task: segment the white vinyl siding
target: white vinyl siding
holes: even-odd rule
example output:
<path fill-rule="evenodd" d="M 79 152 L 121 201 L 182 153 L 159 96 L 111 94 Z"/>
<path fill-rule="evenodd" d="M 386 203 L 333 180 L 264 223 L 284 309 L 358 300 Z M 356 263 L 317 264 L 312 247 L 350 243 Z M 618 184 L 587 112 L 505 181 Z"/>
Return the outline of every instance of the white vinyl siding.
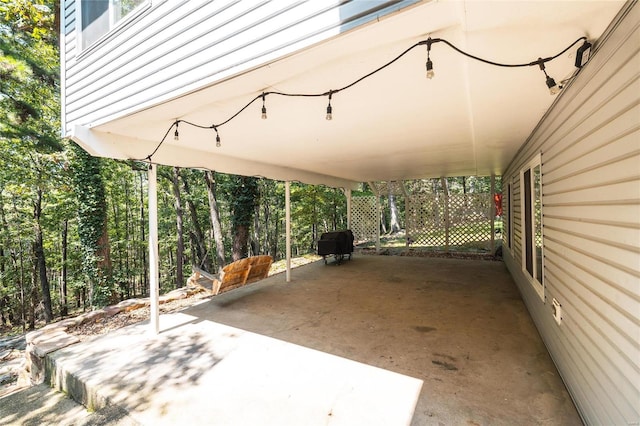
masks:
<path fill-rule="evenodd" d="M 68 135 L 71 124 L 91 126 L 105 122 L 197 90 L 320 42 L 414 3 L 416 0 L 367 2 L 359 1 L 305 1 L 285 2 L 275 1 L 201 0 L 179 1 L 155 0 L 117 29 L 81 54 L 77 54 L 79 22 L 77 8 L 81 0 L 64 0 L 63 72 L 65 76 L 62 101 L 63 115 L 63 134 Z"/>
<path fill-rule="evenodd" d="M 538 297 L 522 267 L 524 237 L 514 234 L 513 250 L 504 252 L 506 263 L 517 282 L 526 304 L 586 424 L 640 424 L 640 144 L 640 50 L 637 42 L 640 38 L 640 8 L 631 1 L 596 47 L 591 60 L 560 97 L 535 130 L 504 174 L 506 180 L 516 178 L 534 155 L 541 152 L 542 188 L 544 216 L 544 268 L 545 300 Z M 514 181 L 513 198 L 515 233 L 522 225 L 519 197 L 524 193 Z M 562 321 L 557 325 L 553 318 L 552 298 L 562 304 Z"/>

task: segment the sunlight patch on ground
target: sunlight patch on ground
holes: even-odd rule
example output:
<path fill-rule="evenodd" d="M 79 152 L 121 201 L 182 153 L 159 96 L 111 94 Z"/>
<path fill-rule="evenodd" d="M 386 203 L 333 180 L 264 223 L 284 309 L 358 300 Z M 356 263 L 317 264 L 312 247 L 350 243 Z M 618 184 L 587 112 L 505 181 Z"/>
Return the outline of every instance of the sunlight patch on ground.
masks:
<path fill-rule="evenodd" d="M 180 313 L 161 316 L 161 334 L 154 336 L 147 334 L 148 324 L 141 323 L 106 336 L 61 350 L 56 356 L 59 368 L 83 379 L 85 387 L 97 389 L 100 396 L 127 409 L 134 419 L 143 424 L 167 424 L 300 425 L 410 425 L 422 385 L 421 380 L 251 332 Z"/>

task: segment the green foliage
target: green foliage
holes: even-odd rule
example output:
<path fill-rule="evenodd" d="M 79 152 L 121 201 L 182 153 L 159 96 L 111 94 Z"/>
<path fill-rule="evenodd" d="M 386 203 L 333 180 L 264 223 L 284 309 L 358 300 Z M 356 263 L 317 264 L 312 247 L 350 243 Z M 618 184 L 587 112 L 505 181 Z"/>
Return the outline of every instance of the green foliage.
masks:
<path fill-rule="evenodd" d="M 78 211 L 79 221 L 78 232 L 82 243 L 89 247 L 98 248 L 98 243 L 103 233 L 104 225 L 106 218 L 106 210 L 105 189 L 101 174 L 100 159 L 89 155 L 86 151 L 72 143 L 70 153 L 71 164 L 73 169 L 73 181 L 78 202 Z"/>
<path fill-rule="evenodd" d="M 54 10 L 54 2 L 17 0 L 1 0 L 0 5 L 0 14 L 3 18 L 0 28 L 0 137 L 17 140 L 43 152 L 59 151 L 61 147 L 59 139 L 59 97 L 58 68 L 58 52 Z"/>
<path fill-rule="evenodd" d="M 66 277 L 69 310 L 86 308 L 85 301 L 97 307 L 114 301 L 114 296 L 121 299 L 148 295 L 148 187 L 146 166 L 95 158 L 73 143 L 60 142 L 58 31 L 54 0 L 0 0 L 0 310 L 3 320 L 15 324 L 28 320 L 33 281 L 34 205 L 39 190 L 43 195 L 40 223 L 53 304 L 59 316 L 63 283 Z M 285 257 L 285 222 L 284 183 L 258 178 L 216 174 L 218 210 L 222 229 L 225 258 L 230 259 L 238 229 L 242 228 L 251 248 L 251 254 L 271 254 L 276 261 Z M 295 256 L 315 251 L 315 243 L 322 232 L 346 228 L 346 201 L 342 190 L 295 183 L 292 187 L 292 245 Z M 184 214 L 185 260 L 198 264 L 201 257 L 216 258 L 205 180 L 201 171 L 181 170 L 182 181 L 190 189 L 180 188 Z M 161 289 L 173 289 L 177 262 L 175 258 L 176 228 L 174 197 L 170 180 L 160 178 L 158 182 L 158 216 Z M 447 178 L 450 192 L 481 192 L 488 188 L 489 178 Z M 407 190 L 412 193 L 442 191 L 440 178 L 406 182 Z M 66 259 L 62 253 L 64 224 L 68 226 Z M 371 188 L 364 184 L 353 195 L 372 194 Z M 405 199 L 399 196 L 396 201 L 402 219 Z M 127 11 L 140 2 L 132 0 L 121 4 Z M 169 168 L 159 167 L 160 175 Z M 495 190 L 501 190 L 498 179 Z"/>
<path fill-rule="evenodd" d="M 110 265 L 104 263 L 108 261 L 108 238 L 103 238 L 106 234 L 106 216 L 107 218 L 105 188 L 101 172 L 101 160 L 88 154 L 86 151 L 74 144 L 70 144 L 70 158 L 73 171 L 73 182 L 78 202 L 78 233 L 83 252 L 82 262 L 84 274 L 90 287 L 90 303 L 94 306 L 103 306 L 108 302 L 113 290 L 113 284 L 110 278 Z"/>
<path fill-rule="evenodd" d="M 239 226 L 250 226 L 253 220 L 255 207 L 259 201 L 258 198 L 259 193 L 258 188 L 258 178 L 232 175 L 229 180 L 227 186 L 227 193 L 232 214 L 232 226 L 235 228 Z"/>

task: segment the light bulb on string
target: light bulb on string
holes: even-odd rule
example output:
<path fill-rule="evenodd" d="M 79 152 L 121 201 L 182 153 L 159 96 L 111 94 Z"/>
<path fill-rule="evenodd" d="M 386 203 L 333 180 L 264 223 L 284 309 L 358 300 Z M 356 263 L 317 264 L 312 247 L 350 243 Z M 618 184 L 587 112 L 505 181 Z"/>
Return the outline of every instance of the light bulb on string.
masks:
<path fill-rule="evenodd" d="M 540 68 L 543 72 L 545 76 L 546 84 L 548 88 L 550 93 L 552 96 L 558 94 L 562 88 L 562 86 L 557 85 L 557 84 L 553 78 L 548 75 L 545 68 L 544 62 L 545 61 L 541 58 L 538 59 L 538 64 Z"/>
<path fill-rule="evenodd" d="M 433 78 L 435 74 L 433 68 L 433 64 L 431 60 L 429 58 L 426 63 L 426 76 L 428 79 L 432 79 Z"/>
<path fill-rule="evenodd" d="M 266 102 L 266 95 L 270 94 L 291 97 L 321 97 L 328 96 L 328 103 L 326 109 L 326 120 L 333 120 L 333 114 L 331 102 L 333 93 L 342 92 L 394 64 L 402 57 L 418 46 L 427 45 L 426 77 L 431 80 L 435 75 L 433 62 L 430 57 L 431 44 L 441 42 L 457 52 L 471 59 L 495 66 L 512 68 L 527 67 L 538 65 L 545 75 L 545 83 L 551 95 L 557 95 L 566 83 L 575 77 L 576 71 L 572 76 L 557 83 L 545 70 L 545 63 L 557 59 L 578 43 L 583 42 L 576 55 L 575 66 L 580 70 L 589 60 L 592 45 L 585 36 L 579 38 L 563 50 L 555 55 L 524 63 L 513 64 L 496 62 L 476 56 L 461 49 L 445 39 L 428 37 L 428 39 L 417 42 L 388 62 L 343 87 L 325 92 L 317 93 L 300 93 L 264 92 L 258 96 L 262 96 L 261 119 L 267 119 Z M 181 121 L 186 124 L 200 128 L 208 128 L 216 131 L 216 146 L 221 148 L 221 140 L 216 125 L 205 126 L 182 120 L 175 119 L 170 125 L 162 139 L 145 159 L 150 161 L 152 156 L 157 152 L 166 141 L 174 125 L 174 140 L 179 141 L 179 125 Z M 246 105 L 218 125 L 225 125 L 234 119 L 241 113 L 260 98 L 254 96 Z"/>
<path fill-rule="evenodd" d="M 562 87 L 556 84 L 555 80 L 551 77 L 547 75 L 546 80 L 546 84 L 550 91 L 550 95 L 555 95 L 560 92 L 560 91 Z"/>
<path fill-rule="evenodd" d="M 217 127 L 214 125 L 211 126 L 216 133 L 216 139 L 215 137 L 216 143 L 216 147 L 219 148 L 221 147 L 221 139 L 219 135 Z"/>
<path fill-rule="evenodd" d="M 263 120 L 267 119 L 267 112 L 265 104 L 265 98 L 266 96 L 264 92 L 262 95 L 262 103 L 263 101 L 261 112 L 261 117 Z"/>
<path fill-rule="evenodd" d="M 426 76 L 428 79 L 432 79 L 435 75 L 435 73 L 433 67 L 433 63 L 431 59 L 430 58 L 430 53 L 432 41 L 433 40 L 429 37 L 427 40 L 427 53 L 426 72 Z"/>

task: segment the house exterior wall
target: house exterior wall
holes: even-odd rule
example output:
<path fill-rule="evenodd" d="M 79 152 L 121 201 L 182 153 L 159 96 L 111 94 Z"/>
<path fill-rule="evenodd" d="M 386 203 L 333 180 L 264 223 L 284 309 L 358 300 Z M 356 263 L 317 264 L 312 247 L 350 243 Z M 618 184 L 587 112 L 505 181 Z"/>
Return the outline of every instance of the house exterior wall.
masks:
<path fill-rule="evenodd" d="M 62 68 L 62 117 L 63 135 L 68 136 L 72 124 L 91 126 L 108 121 L 216 83 L 325 40 L 417 2 L 417 0 L 387 1 L 282 1 L 194 0 L 184 1 L 148 0 L 92 45 L 81 48 L 80 0 L 64 0 L 61 4 L 62 29 L 61 46 Z"/>
<path fill-rule="evenodd" d="M 601 39 L 591 59 L 542 120 L 504 173 L 505 203 L 511 197 L 511 226 L 504 226 L 513 233 L 509 249 L 509 232 L 504 233 L 504 259 L 518 286 L 535 323 L 586 424 L 640 424 L 640 106 L 640 44 L 640 9 L 635 2 L 629 2 Z M 521 205 L 524 194 L 519 175 L 528 162 L 538 154 L 541 159 L 542 185 L 544 297 L 540 296 L 522 264 L 524 238 L 522 225 L 525 220 Z M 553 298 L 561 304 L 561 321 L 559 325 L 554 318 Z"/>

